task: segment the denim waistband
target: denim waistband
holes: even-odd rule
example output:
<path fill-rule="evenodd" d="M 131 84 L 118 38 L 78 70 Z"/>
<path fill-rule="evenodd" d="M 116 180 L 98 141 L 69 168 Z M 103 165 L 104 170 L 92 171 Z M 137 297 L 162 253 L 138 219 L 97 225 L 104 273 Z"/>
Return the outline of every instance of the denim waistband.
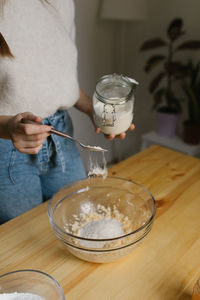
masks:
<path fill-rule="evenodd" d="M 44 172 L 46 168 L 46 162 L 47 164 L 50 160 L 54 160 L 56 158 L 54 154 L 53 148 L 56 149 L 56 153 L 60 162 L 62 167 L 62 171 L 65 172 L 66 168 L 64 155 L 62 150 L 61 141 L 62 138 L 54 134 L 51 134 L 45 141 L 41 150 L 38 155 L 38 158 L 42 168 Z M 72 134 L 71 129 L 71 119 L 67 111 L 61 110 L 59 110 L 53 115 L 49 117 L 43 119 L 42 124 L 49 125 L 53 126 L 54 127 L 59 130 L 62 130 L 63 126 L 68 134 Z M 59 127 L 58 129 L 56 126 L 57 124 Z"/>
<path fill-rule="evenodd" d="M 69 115 L 67 111 L 65 110 L 58 110 L 55 114 L 43 119 L 42 124 L 46 125 L 48 124 L 54 126 L 56 125 L 57 121 L 63 117 L 64 117 L 65 120 L 67 116 L 68 118 L 69 116 Z"/>

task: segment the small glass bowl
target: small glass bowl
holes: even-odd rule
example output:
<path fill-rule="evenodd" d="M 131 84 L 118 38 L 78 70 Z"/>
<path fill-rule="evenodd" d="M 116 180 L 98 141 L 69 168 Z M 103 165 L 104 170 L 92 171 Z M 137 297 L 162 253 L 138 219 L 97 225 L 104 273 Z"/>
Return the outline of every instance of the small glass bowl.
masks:
<path fill-rule="evenodd" d="M 92 262 L 102 263 L 114 261 L 127 255 L 139 244 L 150 231 L 154 220 L 156 210 L 156 206 L 154 198 L 148 190 L 139 184 L 125 179 L 114 177 L 108 177 L 104 179 L 101 177 L 95 177 L 82 180 L 70 186 L 64 187 L 49 201 L 48 212 L 50 223 L 55 234 L 69 252 L 81 259 Z M 81 237 L 74 233 L 73 226 L 77 220 L 77 216 L 83 215 L 88 216 L 99 211 L 99 206 L 113 210 L 116 209 L 121 214 L 127 217 L 131 225 L 131 230 L 118 237 L 106 239 L 90 239 Z"/>
<path fill-rule="evenodd" d="M 0 295 L 6 293 L 4 294 L 17 293 L 27 293 L 34 294 L 38 296 L 42 297 L 46 300 L 66 300 L 62 289 L 57 281 L 51 276 L 43 272 L 36 270 L 26 269 L 22 269 L 24 270 L 19 270 L 10 272 L 0 276 Z"/>

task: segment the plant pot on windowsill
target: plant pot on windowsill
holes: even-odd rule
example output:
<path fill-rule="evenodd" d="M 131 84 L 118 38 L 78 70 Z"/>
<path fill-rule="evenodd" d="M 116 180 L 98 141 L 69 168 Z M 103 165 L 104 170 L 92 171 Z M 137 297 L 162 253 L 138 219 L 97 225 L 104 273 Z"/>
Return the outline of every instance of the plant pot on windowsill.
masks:
<path fill-rule="evenodd" d="M 188 144 L 191 144 L 196 145 L 200 143 L 200 122 L 196 123 L 193 123 L 189 121 L 185 121 L 184 123 L 183 121 L 183 132 L 182 137 L 184 142 Z"/>
<path fill-rule="evenodd" d="M 179 119 L 180 116 L 177 110 L 167 107 L 161 107 L 163 108 L 159 108 L 156 113 L 156 131 L 159 135 L 164 137 L 168 137 L 172 138 L 172 137 L 176 136 Z"/>

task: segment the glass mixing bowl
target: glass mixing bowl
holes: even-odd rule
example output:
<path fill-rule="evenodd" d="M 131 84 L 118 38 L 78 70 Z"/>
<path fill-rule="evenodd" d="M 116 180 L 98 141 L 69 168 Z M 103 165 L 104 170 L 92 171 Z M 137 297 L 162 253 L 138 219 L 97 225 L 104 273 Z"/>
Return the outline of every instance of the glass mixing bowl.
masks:
<path fill-rule="evenodd" d="M 143 240 L 146 235 L 150 232 L 155 215 L 156 210 L 156 206 L 154 198 L 148 190 L 139 184 L 125 179 L 114 177 L 108 177 L 104 179 L 101 177 L 94 177 L 79 181 L 70 186 L 65 186 L 49 201 L 48 212 L 50 223 L 55 234 L 69 252 L 81 259 L 92 262 L 104 263 L 114 261 L 127 255 Z M 101 218 L 114 218 L 116 215 L 125 228 L 124 234 L 113 238 L 96 239 L 80 237 L 80 233 L 77 233 L 78 229 L 86 222 Z"/>
<path fill-rule="evenodd" d="M 42 297 L 46 300 L 65 300 L 64 294 L 58 282 L 51 276 L 43 272 L 36 270 L 25 269 L 23 270 L 19 270 L 11 272 L 5 274 L 0 276 L 0 297 L 2 293 L 3 294 L 22 293 L 27 293 L 34 294 L 38 296 Z"/>

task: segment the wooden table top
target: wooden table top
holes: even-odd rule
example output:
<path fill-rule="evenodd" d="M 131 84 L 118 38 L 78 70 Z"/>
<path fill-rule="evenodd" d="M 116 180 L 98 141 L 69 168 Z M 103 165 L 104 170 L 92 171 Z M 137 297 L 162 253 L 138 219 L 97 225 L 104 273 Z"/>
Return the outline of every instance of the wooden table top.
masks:
<path fill-rule="evenodd" d="M 36 269 L 46 272 L 54 277 L 60 284 L 64 291 L 66 299 L 72 300 L 113 300 L 191 300 L 192 289 L 195 282 L 200 275 L 200 160 L 159 146 L 153 146 L 113 166 L 109 171 L 110 175 L 131 179 L 145 186 L 155 197 L 157 204 L 156 218 L 152 230 L 142 244 L 126 257 L 116 262 L 105 264 L 98 264 L 82 261 L 68 253 L 54 235 L 50 226 L 47 214 L 47 202 L 0 226 L 0 274 L 19 269 Z"/>

